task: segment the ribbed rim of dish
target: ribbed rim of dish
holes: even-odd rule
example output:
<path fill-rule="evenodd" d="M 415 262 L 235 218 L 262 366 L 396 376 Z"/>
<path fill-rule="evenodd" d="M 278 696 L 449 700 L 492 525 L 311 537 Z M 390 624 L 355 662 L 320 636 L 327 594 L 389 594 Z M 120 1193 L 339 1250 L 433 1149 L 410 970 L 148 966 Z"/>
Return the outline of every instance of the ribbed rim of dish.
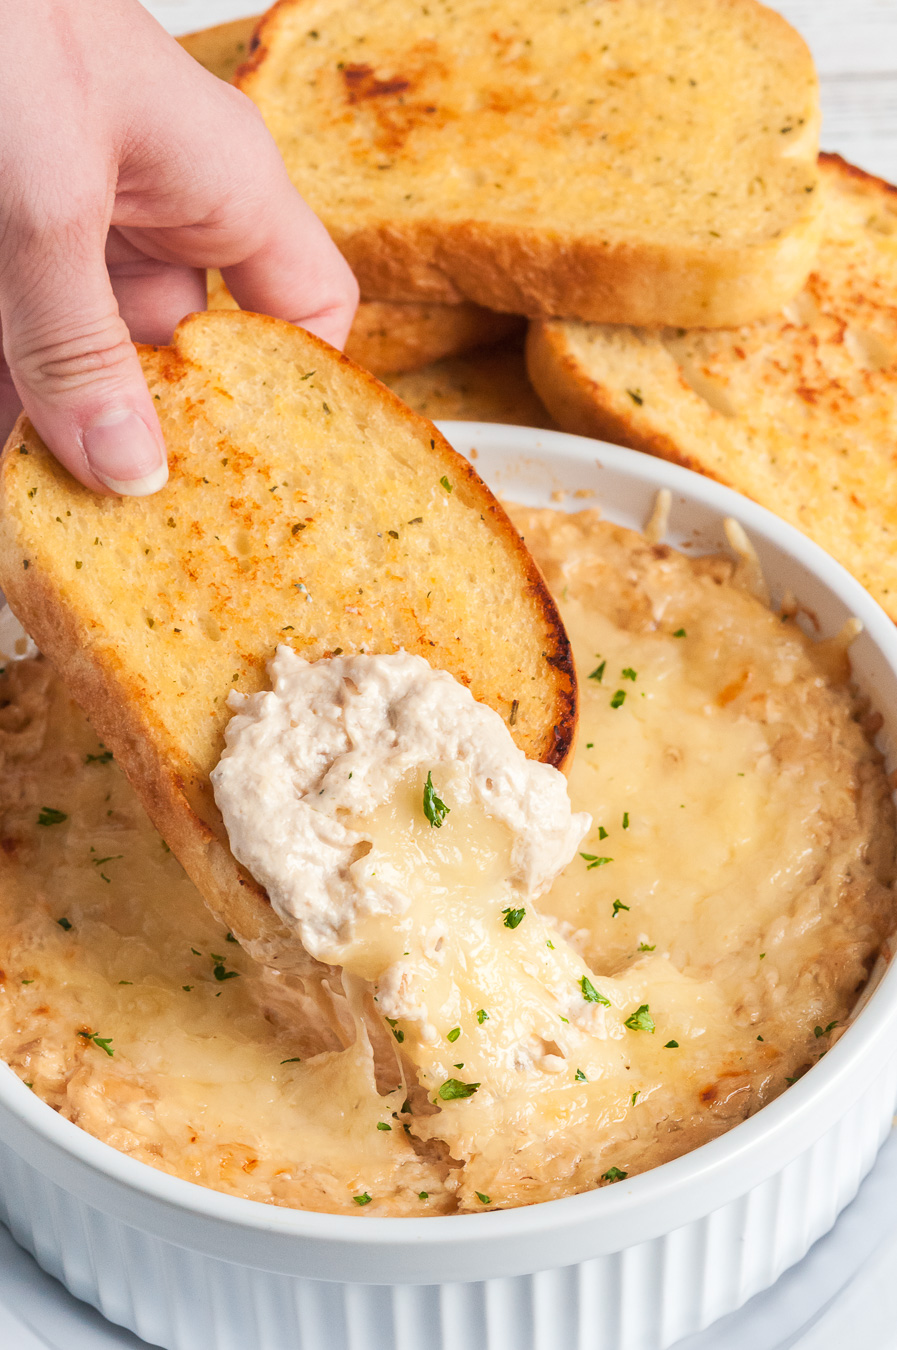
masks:
<path fill-rule="evenodd" d="M 259 1231 L 327 1240 L 330 1244 L 463 1243 L 474 1237 L 536 1236 L 576 1221 L 610 1225 L 621 1214 L 655 1205 L 701 1180 L 705 1183 L 748 1160 L 778 1134 L 787 1131 L 809 1145 L 822 1131 L 816 1113 L 840 1099 L 838 1091 L 855 1077 L 858 1064 L 877 1063 L 874 1052 L 879 1043 L 889 1049 L 897 1032 L 897 968 L 888 968 L 862 1011 L 826 1056 L 778 1098 L 719 1137 L 675 1159 L 615 1185 L 517 1208 L 471 1214 L 411 1218 L 340 1215 L 277 1207 L 229 1195 L 161 1172 L 116 1150 L 65 1119 L 31 1092 L 7 1065 L 0 1061 L 0 1102 L 34 1132 L 81 1163 L 151 1199 L 192 1214 Z M 789 524 L 733 490 L 689 470 L 632 450 L 565 433 L 489 423 L 439 422 L 451 444 L 490 446 L 536 453 L 553 447 L 594 464 L 600 451 L 599 467 L 615 470 L 698 501 L 725 516 L 734 516 L 748 530 L 790 553 L 816 575 L 857 616 L 893 671 L 897 672 L 897 628 L 864 588 L 831 556 Z M 768 1169 L 772 1174 L 802 1150 L 793 1146 Z M 854 1102 L 856 1091 L 844 1094 L 844 1111 Z"/>

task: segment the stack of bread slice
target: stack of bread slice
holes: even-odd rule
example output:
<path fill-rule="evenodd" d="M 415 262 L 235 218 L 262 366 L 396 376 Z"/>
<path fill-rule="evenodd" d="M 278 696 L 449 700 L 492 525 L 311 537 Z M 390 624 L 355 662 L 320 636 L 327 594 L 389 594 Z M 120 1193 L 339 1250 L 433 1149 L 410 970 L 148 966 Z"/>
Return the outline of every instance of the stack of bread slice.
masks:
<path fill-rule="evenodd" d="M 650 329 L 558 321 L 533 324 L 528 337 L 527 364 L 536 389 L 562 428 L 604 438 L 678 462 L 736 488 L 796 525 L 843 563 L 897 621 L 897 189 L 827 154 L 820 159 L 823 238 L 813 270 L 803 290 L 771 318 L 727 330 Z"/>

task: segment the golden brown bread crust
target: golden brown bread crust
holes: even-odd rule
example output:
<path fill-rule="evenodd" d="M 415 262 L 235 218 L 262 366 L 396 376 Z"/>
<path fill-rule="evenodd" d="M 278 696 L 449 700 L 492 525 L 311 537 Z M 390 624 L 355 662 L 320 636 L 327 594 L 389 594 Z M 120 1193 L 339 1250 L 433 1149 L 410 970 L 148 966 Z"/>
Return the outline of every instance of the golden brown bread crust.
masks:
<path fill-rule="evenodd" d="M 703 247 L 675 256 L 660 243 L 604 244 L 602 240 L 548 238 L 526 228 L 482 221 L 445 225 L 387 223 L 347 231 L 328 221 L 329 231 L 354 272 L 364 295 L 385 300 L 454 304 L 467 300 L 492 309 L 534 318 L 573 315 L 584 320 L 608 323 L 721 327 L 763 317 L 789 301 L 807 278 L 819 238 L 815 219 L 784 245 L 779 240 L 757 245 L 751 255 L 751 271 L 745 271 L 742 250 L 720 246 L 711 253 Z"/>
<path fill-rule="evenodd" d="M 585 371 L 569 352 L 562 332 L 550 323 L 530 323 L 526 340 L 526 366 L 530 381 L 559 427 L 571 433 L 590 437 L 651 454 L 710 476 L 696 459 L 684 453 L 670 437 L 635 428 L 625 409 L 619 408 L 608 387 Z"/>
<path fill-rule="evenodd" d="M 250 692 L 265 685 L 264 665 L 279 640 L 313 658 L 341 649 L 413 650 L 455 674 L 503 715 L 526 753 L 562 767 L 570 751 L 575 727 L 575 677 L 566 634 L 540 573 L 503 510 L 470 467 L 432 427 L 371 376 L 315 337 L 280 321 L 255 315 L 218 313 L 191 316 L 178 327 L 172 347 L 140 351 L 169 447 L 171 482 L 152 499 L 98 498 L 78 484 L 54 461 L 25 417 L 18 422 L 0 463 L 0 581 L 14 611 L 59 672 L 136 788 L 148 813 L 211 906 L 257 956 L 291 946 L 264 893 L 233 860 L 208 778 L 222 747 L 228 689 Z M 378 530 L 398 509 L 401 530 Z M 260 389 L 259 372 L 270 374 L 271 390 Z M 489 631 L 488 606 L 502 604 Z M 517 590 L 498 600 L 513 576 Z"/>
<path fill-rule="evenodd" d="M 566 150 L 581 134 L 589 145 L 620 141 L 622 159 L 631 154 L 646 124 L 613 126 L 604 106 L 590 113 L 585 95 L 638 82 L 640 62 L 654 77 L 666 59 L 676 68 L 664 90 L 693 74 L 678 67 L 657 31 L 677 6 L 631 5 L 635 24 L 644 24 L 645 51 L 661 50 L 655 62 L 634 56 L 633 40 L 615 57 L 625 79 L 606 66 L 591 29 L 579 55 L 589 70 L 554 72 L 564 84 L 572 120 L 556 133 L 547 95 L 531 131 L 529 120 L 540 97 L 531 66 L 538 43 L 531 36 L 528 56 L 507 55 L 537 20 L 497 11 L 494 47 L 471 74 L 464 63 L 471 55 L 455 33 L 469 37 L 477 23 L 462 5 L 450 23 L 428 18 L 429 36 L 370 20 L 363 47 L 338 0 L 281 0 L 263 17 L 235 82 L 258 103 L 284 153 L 288 169 L 350 263 L 367 298 L 454 304 L 464 300 L 532 317 L 570 316 L 599 322 L 717 326 L 751 321 L 784 305 L 805 281 L 819 238 L 812 155 L 817 116 L 812 62 L 804 43 L 778 14 L 741 0 L 718 0 L 711 11 L 721 32 L 740 35 L 734 46 L 743 60 L 770 60 L 754 77 L 767 88 L 767 117 L 752 103 L 733 145 L 755 135 L 765 148 L 733 173 L 719 160 L 704 186 L 717 189 L 736 179 L 763 184 L 793 155 L 779 190 L 770 188 L 770 216 L 757 215 L 754 231 L 711 226 L 699 234 L 658 228 L 664 208 L 650 202 L 623 230 L 607 223 L 599 211 L 576 206 L 538 220 L 522 201 L 502 216 L 501 205 L 517 188 L 517 165 L 554 137 L 546 162 L 555 177 L 565 171 Z M 467 202 L 466 174 L 484 181 L 470 208 L 447 213 L 422 186 L 424 207 L 408 206 L 424 155 L 437 159 L 437 132 L 443 161 L 457 170 L 459 201 Z M 493 146 L 487 130 L 480 144 L 476 127 L 494 113 L 506 130 L 525 127 L 509 180 L 487 190 Z M 723 192 L 693 189 L 687 150 L 667 208 L 685 195 L 698 215 Z M 715 139 L 728 114 L 721 90 L 710 112 L 704 106 L 693 126 L 692 148 Z M 367 178 L 374 167 L 412 191 L 389 197 Z M 658 171 L 641 158 L 629 178 L 647 191 Z M 677 120 L 678 105 L 655 117 L 662 137 Z M 286 85 L 294 70 L 303 95 L 291 105 Z M 583 175 L 601 180 L 608 166 L 597 159 Z M 581 21 L 563 8 L 561 27 Z M 296 101 L 314 113 L 293 118 Z M 696 5 L 695 14 L 703 23 L 708 6 Z M 730 76 L 750 88 L 744 70 Z M 780 117 L 795 124 L 762 126 Z M 790 81 L 794 118 L 784 89 Z M 703 68 L 695 89 L 713 72 Z M 641 217 L 653 210 L 653 228 Z M 780 134 L 798 131 L 786 144 Z"/>

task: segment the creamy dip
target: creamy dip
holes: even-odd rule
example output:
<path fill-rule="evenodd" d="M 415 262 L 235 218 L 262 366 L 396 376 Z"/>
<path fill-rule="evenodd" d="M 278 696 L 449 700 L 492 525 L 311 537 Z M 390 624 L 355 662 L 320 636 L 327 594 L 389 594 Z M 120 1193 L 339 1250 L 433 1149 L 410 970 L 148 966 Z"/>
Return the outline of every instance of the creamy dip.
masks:
<path fill-rule="evenodd" d="M 557 598 L 574 647 L 581 687 L 580 734 L 561 820 L 573 858 L 544 892 L 514 849 L 515 821 L 497 816 L 467 763 L 434 744 L 365 797 L 319 812 L 324 823 L 358 837 L 360 872 L 325 925 L 310 924 L 308 939 L 345 958 L 345 985 L 329 974 L 319 986 L 264 971 L 223 932 L 148 822 L 126 782 L 44 661 L 25 660 L 0 677 L 0 1055 L 58 1111 L 132 1156 L 191 1180 L 270 1203 L 362 1215 L 437 1214 L 527 1203 L 615 1182 L 691 1149 L 764 1106 L 811 1066 L 842 1032 L 894 921 L 894 816 L 886 774 L 870 738 L 878 723 L 851 689 L 843 648 L 809 641 L 790 609 L 777 614 L 755 596 L 756 570 L 729 558 L 692 559 L 586 513 L 519 510 L 512 512 Z M 449 812 L 435 828 L 422 809 L 428 776 Z M 332 687 L 322 700 L 336 745 L 345 745 Z M 375 853 L 391 881 L 370 877 Z"/>
<path fill-rule="evenodd" d="M 572 814 L 563 774 L 550 766 L 527 759 L 514 743 L 502 718 L 446 672 L 432 669 L 423 658 L 408 654 L 339 656 L 310 663 L 282 645 L 268 667 L 273 689 L 249 696 L 233 691 L 228 700 L 234 714 L 226 730 L 226 748 L 211 777 L 234 854 L 266 888 L 273 907 L 297 932 L 306 949 L 319 960 L 343 964 L 344 949 L 361 915 L 405 916 L 411 907 L 404 874 L 380 854 L 364 825 L 418 769 L 454 772 L 462 768 L 466 796 L 509 833 L 508 885 L 524 899 L 541 895 L 570 860 L 592 821 L 585 813 Z M 428 826 L 439 829 L 445 822 L 440 806 L 432 805 Z M 442 802 L 432 787 L 430 801 Z"/>

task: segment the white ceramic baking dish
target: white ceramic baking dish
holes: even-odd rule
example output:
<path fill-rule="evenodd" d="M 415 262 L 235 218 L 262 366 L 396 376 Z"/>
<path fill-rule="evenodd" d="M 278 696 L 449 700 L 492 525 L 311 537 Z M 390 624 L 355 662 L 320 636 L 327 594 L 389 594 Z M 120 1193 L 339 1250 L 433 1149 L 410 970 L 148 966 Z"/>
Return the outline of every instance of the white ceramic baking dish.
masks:
<path fill-rule="evenodd" d="M 164 1175 L 98 1142 L 36 1099 L 11 1071 L 0 1066 L 0 1216 L 43 1267 L 110 1318 L 167 1350 L 524 1350 L 658 1350 L 735 1309 L 804 1255 L 856 1192 L 890 1126 L 897 1085 L 897 969 L 887 968 L 863 1010 L 824 1059 L 775 1102 L 722 1137 L 676 1161 L 599 1191 L 517 1210 L 427 1219 L 371 1219 L 292 1211 L 237 1199 Z M 710 480 L 636 453 L 568 435 L 494 425 L 447 423 L 442 429 L 499 493 L 529 503 L 581 507 L 573 492 L 592 491 L 604 514 L 622 524 L 643 525 L 660 487 L 672 490 L 669 541 L 697 551 L 727 548 L 721 522 L 730 515 L 742 523 L 759 554 L 774 595 L 790 588 L 829 636 L 854 614 L 865 627 L 851 649 L 855 677 L 885 718 L 880 740 L 886 753 L 897 749 L 897 630 L 863 589 L 815 545 L 771 514 Z"/>

